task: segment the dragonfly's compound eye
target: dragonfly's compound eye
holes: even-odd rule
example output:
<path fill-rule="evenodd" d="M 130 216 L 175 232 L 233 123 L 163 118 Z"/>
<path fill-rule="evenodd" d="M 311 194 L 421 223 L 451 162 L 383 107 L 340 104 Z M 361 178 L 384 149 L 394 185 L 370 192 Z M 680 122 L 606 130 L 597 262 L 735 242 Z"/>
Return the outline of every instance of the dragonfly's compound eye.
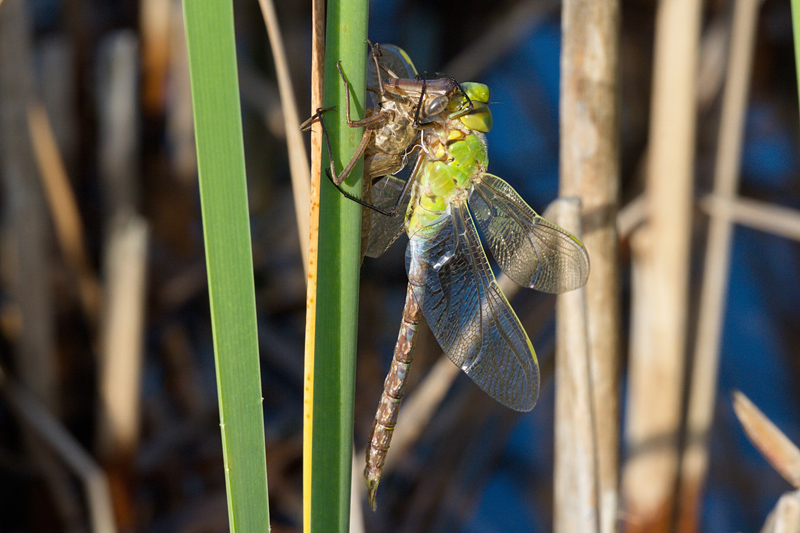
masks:
<path fill-rule="evenodd" d="M 465 126 L 470 129 L 479 132 L 486 133 L 491 130 L 493 123 L 491 111 L 485 103 L 475 102 L 473 111 L 465 115 L 460 117 L 460 119 Z"/>
<path fill-rule="evenodd" d="M 427 103 L 425 107 L 425 116 L 429 117 L 437 115 L 442 112 L 447 108 L 448 100 L 445 96 L 437 96 Z"/>
<path fill-rule="evenodd" d="M 467 96 L 475 103 L 488 103 L 490 99 L 490 90 L 488 86 L 484 84 L 475 82 L 463 82 L 461 86 Z"/>

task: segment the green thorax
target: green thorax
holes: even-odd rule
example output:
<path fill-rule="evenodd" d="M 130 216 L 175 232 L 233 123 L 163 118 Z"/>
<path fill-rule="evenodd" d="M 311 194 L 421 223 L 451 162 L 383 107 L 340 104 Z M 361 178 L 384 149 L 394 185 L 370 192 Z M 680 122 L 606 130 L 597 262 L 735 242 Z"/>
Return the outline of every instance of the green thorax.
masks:
<path fill-rule="evenodd" d="M 406 228 L 408 235 L 414 235 L 444 214 L 451 203 L 466 201 L 471 191 L 473 180 L 478 179 L 487 171 L 488 159 L 484 134 L 490 130 L 492 125 L 491 112 L 487 106 L 490 96 L 489 88 L 483 84 L 468 82 L 460 85 L 471 103 L 462 95 L 456 95 L 449 103 L 445 112 L 447 117 L 438 121 L 430 128 L 423 131 L 421 136 L 422 154 L 423 159 L 417 173 L 406 219 Z"/>
<path fill-rule="evenodd" d="M 406 219 L 406 229 L 409 235 L 413 235 L 421 228 L 430 224 L 445 212 L 449 203 L 466 201 L 471 191 L 473 180 L 480 178 L 487 171 L 488 159 L 484 134 L 468 129 L 458 120 L 450 120 L 445 128 L 425 132 L 423 141 L 426 148 L 424 158 L 418 174 Z"/>

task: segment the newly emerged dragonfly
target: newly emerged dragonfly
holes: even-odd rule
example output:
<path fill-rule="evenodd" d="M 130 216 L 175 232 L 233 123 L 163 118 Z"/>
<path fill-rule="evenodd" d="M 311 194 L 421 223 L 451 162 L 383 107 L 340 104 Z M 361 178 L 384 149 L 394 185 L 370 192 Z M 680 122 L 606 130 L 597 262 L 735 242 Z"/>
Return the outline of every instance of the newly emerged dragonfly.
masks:
<path fill-rule="evenodd" d="M 458 84 L 446 77 L 458 88 L 446 94 L 447 102 L 439 112 L 425 114 L 425 127 L 414 126 L 414 137 L 403 153 L 414 151 L 417 159 L 406 182 L 391 175 L 377 181 L 372 192 L 372 207 L 384 215 L 374 215 L 366 255 L 380 256 L 404 229 L 410 238 L 405 257 L 409 282 L 399 335 L 369 440 L 364 473 L 368 489 L 368 499 L 373 510 L 381 472 L 395 426 L 420 319 L 423 315 L 446 355 L 492 398 L 517 411 L 532 410 L 538 396 L 539 372 L 535 352 L 522 325 L 496 282 L 476 229 L 476 220 L 488 247 L 501 269 L 517 284 L 550 293 L 560 293 L 584 286 L 589 274 L 589 257 L 580 239 L 536 214 L 505 180 L 487 173 L 488 161 L 485 135 L 492 127 L 488 86 L 476 83 Z M 424 81 L 389 77 L 381 83 L 415 88 L 418 109 L 424 106 Z M 405 218 L 386 216 L 391 205 L 405 207 Z"/>

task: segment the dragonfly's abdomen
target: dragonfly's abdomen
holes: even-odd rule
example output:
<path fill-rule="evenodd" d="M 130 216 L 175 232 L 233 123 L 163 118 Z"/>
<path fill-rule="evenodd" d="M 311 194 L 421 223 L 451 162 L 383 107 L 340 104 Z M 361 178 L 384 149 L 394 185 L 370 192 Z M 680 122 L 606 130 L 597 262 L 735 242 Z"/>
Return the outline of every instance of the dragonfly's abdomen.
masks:
<path fill-rule="evenodd" d="M 421 311 L 413 293 L 413 287 L 409 283 L 401 325 L 390 369 L 386 379 L 367 448 L 364 474 L 368 490 L 368 498 L 371 508 L 375 509 L 375 494 L 396 423 L 400 404 L 404 394 L 405 382 L 409 366 L 413 357 L 413 350 L 418 326 L 421 316 Z"/>

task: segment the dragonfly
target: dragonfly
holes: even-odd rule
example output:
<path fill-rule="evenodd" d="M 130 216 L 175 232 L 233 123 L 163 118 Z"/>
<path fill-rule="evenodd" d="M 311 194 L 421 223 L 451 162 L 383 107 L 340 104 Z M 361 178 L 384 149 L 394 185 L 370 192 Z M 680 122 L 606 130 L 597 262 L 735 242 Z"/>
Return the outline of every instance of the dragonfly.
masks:
<path fill-rule="evenodd" d="M 441 112 L 428 117 L 427 127 L 418 131 L 416 145 L 417 159 L 406 183 L 392 176 L 383 177 L 384 187 L 373 189 L 374 208 L 386 216 L 382 207 L 392 202 L 405 207 L 405 217 L 377 216 L 373 222 L 367 255 L 379 256 L 404 230 L 407 234 L 406 267 L 409 280 L 399 334 L 369 439 L 364 474 L 368 491 L 368 501 L 373 510 L 382 469 L 395 426 L 421 317 L 426 321 L 445 354 L 486 393 L 504 405 L 518 411 L 531 411 L 538 397 L 539 371 L 535 351 L 524 329 L 494 277 L 476 227 L 476 221 L 490 252 L 503 271 L 517 284 L 549 293 L 560 293 L 583 287 L 589 276 L 589 256 L 579 238 L 535 213 L 507 182 L 489 173 L 485 133 L 492 128 L 488 86 L 478 83 L 462 83 Z M 402 191 L 412 188 L 405 202 L 392 196 L 402 187 Z"/>

